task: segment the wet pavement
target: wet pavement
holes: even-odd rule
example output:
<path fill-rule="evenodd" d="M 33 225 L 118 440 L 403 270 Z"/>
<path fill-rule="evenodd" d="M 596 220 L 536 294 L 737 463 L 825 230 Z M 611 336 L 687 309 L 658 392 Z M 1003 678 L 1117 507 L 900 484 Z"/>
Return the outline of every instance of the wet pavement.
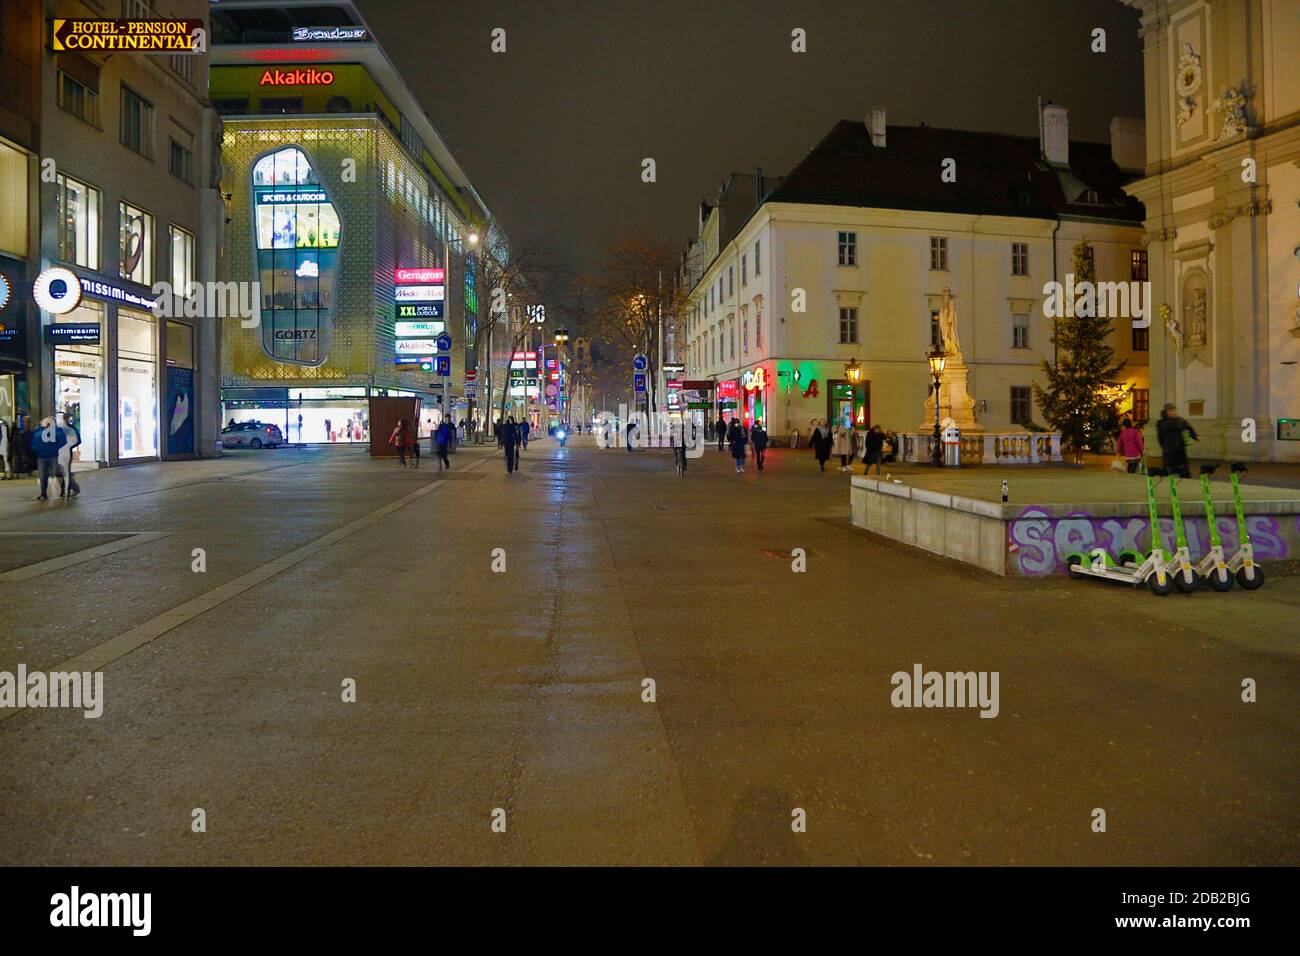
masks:
<path fill-rule="evenodd" d="M 772 450 L 765 473 L 734 474 L 729 458 L 710 449 L 678 479 L 667 451 L 598 450 L 585 435 L 565 447 L 535 441 L 511 477 L 493 448 L 463 448 L 441 476 L 426 453 L 418 473 L 352 448 L 282 449 L 84 474 L 82 497 L 69 503 L 24 501 L 32 482 L 0 483 L 0 672 L 103 668 L 103 717 L 68 709 L 0 709 L 0 862 L 40 864 L 1293 864 L 1299 862 L 1300 576 L 1272 576 L 1261 591 L 1167 597 L 1091 581 L 1000 579 L 869 535 L 850 526 L 847 475 L 817 470 L 807 451 Z M 976 707 L 893 707 L 891 674 L 924 670 L 999 673 L 997 715 L 985 720 Z M 1254 681 L 1258 702 L 1242 702 L 1242 681 Z M 1106 810 L 1106 832 L 1094 832 L 1095 808 Z"/>

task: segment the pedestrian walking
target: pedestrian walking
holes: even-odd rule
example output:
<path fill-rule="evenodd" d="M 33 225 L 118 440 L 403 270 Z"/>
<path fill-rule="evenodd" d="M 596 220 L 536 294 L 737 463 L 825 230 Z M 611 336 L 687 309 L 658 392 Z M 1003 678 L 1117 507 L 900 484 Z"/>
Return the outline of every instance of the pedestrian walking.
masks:
<path fill-rule="evenodd" d="M 508 416 L 505 423 L 499 429 L 499 440 L 504 450 L 507 470 L 508 474 L 514 473 L 517 469 L 517 453 L 519 438 L 519 432 L 512 416 Z"/>
<path fill-rule="evenodd" d="M 58 419 L 67 439 L 66 444 L 59 449 L 58 458 L 61 482 L 61 491 L 60 496 L 66 499 L 79 495 L 81 490 L 73 474 L 72 451 L 82 443 L 78 432 L 72 425 L 65 413 L 59 413 Z"/>
<path fill-rule="evenodd" d="M 15 468 L 14 459 L 18 450 L 18 444 L 11 423 L 6 419 L 0 417 L 0 480 L 9 480 L 15 478 L 17 469 Z"/>
<path fill-rule="evenodd" d="M 728 433 L 728 439 L 731 455 L 734 461 L 736 474 L 744 472 L 745 468 L 747 437 L 745 429 L 733 417 Z"/>
<path fill-rule="evenodd" d="M 882 428 L 878 425 L 872 425 L 863 437 L 863 450 L 864 474 L 868 474 L 873 463 L 877 468 L 876 474 L 880 475 L 884 457 L 884 448 L 886 436 Z"/>
<path fill-rule="evenodd" d="M 852 430 L 840 424 L 836 424 L 832 431 L 833 453 L 838 455 L 841 463 L 840 472 L 846 472 L 852 470 L 849 463 L 852 457 L 854 436 Z"/>
<path fill-rule="evenodd" d="M 724 442 L 728 435 L 728 429 L 727 424 L 722 415 L 720 414 L 714 426 L 714 430 L 717 443 L 717 448 L 719 452 L 723 452 Z"/>
<path fill-rule="evenodd" d="M 449 470 L 451 466 L 448 456 L 448 445 L 451 439 L 450 433 L 454 430 L 449 421 L 445 420 L 435 428 L 433 439 L 434 447 L 439 463 L 440 472 L 445 468 Z"/>
<path fill-rule="evenodd" d="M 520 439 L 520 443 L 523 450 L 527 450 L 529 436 L 531 429 L 531 424 L 526 418 L 519 423 L 518 428 Z"/>
<path fill-rule="evenodd" d="M 502 436 L 503 424 L 499 418 L 493 421 L 492 431 L 499 448 L 503 446 L 503 434 Z"/>
<path fill-rule="evenodd" d="M 765 453 L 768 442 L 768 435 L 762 424 L 761 420 L 756 419 L 749 433 L 750 442 L 753 448 L 757 471 L 762 472 L 764 468 Z"/>
<path fill-rule="evenodd" d="M 409 426 L 405 418 L 399 419 L 389 438 L 389 445 L 397 448 L 401 467 L 407 467 L 407 451 L 409 444 Z"/>
<path fill-rule="evenodd" d="M 1189 478 L 1190 474 L 1187 447 L 1191 442 L 1199 440 L 1199 436 L 1189 423 L 1177 414 L 1177 407 L 1169 402 L 1162 410 L 1157 426 L 1157 437 L 1162 450 L 1164 467 L 1183 478 Z"/>
<path fill-rule="evenodd" d="M 821 420 L 814 420 L 813 431 L 810 440 L 810 445 L 819 464 L 819 470 L 824 471 L 826 462 L 830 457 L 833 446 L 833 439 L 829 428 Z"/>
<path fill-rule="evenodd" d="M 628 453 L 631 454 L 633 450 L 633 433 L 636 428 L 636 423 L 633 421 L 629 421 L 626 427 L 625 441 Z"/>
<path fill-rule="evenodd" d="M 1144 439 L 1140 431 L 1134 427 L 1131 419 L 1125 418 L 1122 423 L 1122 427 L 1116 442 L 1116 454 L 1125 460 L 1127 474 L 1137 474 L 1145 452 Z"/>
<path fill-rule="evenodd" d="M 63 429 L 58 427 L 54 419 L 48 416 L 41 421 L 38 429 L 32 434 L 31 447 L 36 457 L 39 482 L 39 494 L 37 500 L 44 501 L 48 500 L 48 480 L 53 475 L 58 475 L 59 464 L 58 459 L 60 450 L 67 442 L 66 434 Z"/>

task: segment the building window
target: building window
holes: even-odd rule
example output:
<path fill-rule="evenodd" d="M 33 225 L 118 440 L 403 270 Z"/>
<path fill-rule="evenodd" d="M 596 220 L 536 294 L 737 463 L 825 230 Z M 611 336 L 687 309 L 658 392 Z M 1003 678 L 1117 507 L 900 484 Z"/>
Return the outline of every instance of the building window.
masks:
<path fill-rule="evenodd" d="M 1025 276 L 1029 275 L 1028 256 L 1028 243 L 1012 243 L 1012 275 Z"/>
<path fill-rule="evenodd" d="M 756 336 L 756 350 L 761 351 L 763 348 L 763 328 L 761 306 L 756 312 L 756 320 L 755 324 Z"/>
<path fill-rule="evenodd" d="M 838 232 L 838 266 L 856 266 L 856 232 Z"/>
<path fill-rule="evenodd" d="M 761 240 L 756 240 L 754 245 L 755 275 L 757 276 L 761 275 Z"/>
<path fill-rule="evenodd" d="M 96 90 L 60 70 L 57 74 L 57 102 L 61 108 L 97 128 L 100 124 L 99 97 Z"/>
<path fill-rule="evenodd" d="M 742 320 L 742 354 L 748 354 L 749 348 L 749 337 L 748 333 L 749 329 L 748 319 L 745 316 Z"/>
<path fill-rule="evenodd" d="M 930 237 L 930 269 L 934 271 L 948 271 L 948 245 L 946 237 Z"/>
<path fill-rule="evenodd" d="M 194 86 L 194 64 L 197 57 L 193 54 L 176 54 L 169 57 L 169 65 L 174 73 L 190 86 Z"/>
<path fill-rule="evenodd" d="M 121 89 L 120 141 L 124 145 L 148 159 L 153 159 L 154 119 L 154 110 L 152 105 L 124 84 Z"/>
<path fill-rule="evenodd" d="M 1013 314 L 1013 334 L 1012 349 L 1029 349 L 1029 315 L 1021 313 Z"/>
<path fill-rule="evenodd" d="M 1133 388 L 1131 392 L 1133 407 L 1131 413 L 1132 420 L 1136 423 L 1141 423 L 1149 420 L 1149 390 Z"/>
<path fill-rule="evenodd" d="M 1132 351 L 1139 352 L 1145 352 L 1149 350 L 1149 328 L 1132 327 L 1131 345 Z"/>
<path fill-rule="evenodd" d="M 186 297 L 195 278 L 194 258 L 195 254 L 195 239 L 193 234 L 171 223 L 168 228 L 170 243 L 171 266 L 170 277 L 174 294 Z"/>
<path fill-rule="evenodd" d="M 149 19 L 156 16 L 156 0 L 121 0 L 121 18 L 126 19 Z"/>
<path fill-rule="evenodd" d="M 748 279 L 747 258 L 746 254 L 741 256 L 742 276 L 742 287 L 747 286 Z"/>
<path fill-rule="evenodd" d="M 153 281 L 153 216 L 125 202 L 119 203 L 120 249 L 119 276 L 144 285 L 151 285 Z"/>
<path fill-rule="evenodd" d="M 192 152 L 174 139 L 169 138 L 169 172 L 177 178 L 192 185 Z"/>
<path fill-rule="evenodd" d="M 729 266 L 728 269 L 727 274 L 728 296 L 734 296 L 734 266 Z"/>
<path fill-rule="evenodd" d="M 94 270 L 99 269 L 100 259 L 99 253 L 101 196 L 97 189 L 60 174 L 56 180 L 56 220 L 58 256 L 61 260 Z"/>
<path fill-rule="evenodd" d="M 729 356 L 733 361 L 736 356 L 736 346 L 735 323 L 734 317 L 730 317 L 728 322 L 729 336 Z"/>
<path fill-rule="evenodd" d="M 939 310 L 930 310 L 930 345 L 932 348 L 941 346 L 942 342 L 939 320 Z"/>
<path fill-rule="evenodd" d="M 1028 386 L 1011 386 L 1010 390 L 1011 420 L 1012 424 L 1024 425 L 1032 422 L 1032 388 Z"/>
<path fill-rule="evenodd" d="M 263 97 L 261 101 L 262 108 L 260 112 L 275 114 L 303 113 L 303 97 Z"/>
<path fill-rule="evenodd" d="M 1148 264 L 1148 252 L 1145 250 L 1133 250 L 1131 253 L 1131 281 L 1147 281 L 1149 277 Z"/>
<path fill-rule="evenodd" d="M 158 456 L 158 427 L 156 322 L 150 313 L 118 308 L 118 387 L 119 457 L 123 459 Z"/>
<path fill-rule="evenodd" d="M 841 344 L 856 344 L 858 340 L 858 309 L 854 307 L 839 307 L 839 340 Z"/>

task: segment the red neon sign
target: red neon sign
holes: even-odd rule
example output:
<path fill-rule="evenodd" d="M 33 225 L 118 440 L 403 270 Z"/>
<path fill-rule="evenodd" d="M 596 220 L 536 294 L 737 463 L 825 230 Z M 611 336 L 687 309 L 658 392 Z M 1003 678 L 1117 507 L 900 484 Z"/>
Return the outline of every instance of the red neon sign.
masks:
<path fill-rule="evenodd" d="M 440 285 L 445 284 L 445 269 L 441 267 L 434 267 L 430 268 L 395 268 L 394 273 L 394 283 L 399 284 L 427 284 Z"/>
<path fill-rule="evenodd" d="M 263 72 L 259 86 L 315 86 L 330 85 L 334 82 L 335 74 L 329 70 L 319 70 L 312 67 L 294 70 L 269 69 Z"/>
<path fill-rule="evenodd" d="M 716 390 L 719 398 L 736 398 L 738 391 L 738 383 L 733 379 L 728 381 L 718 381 Z"/>

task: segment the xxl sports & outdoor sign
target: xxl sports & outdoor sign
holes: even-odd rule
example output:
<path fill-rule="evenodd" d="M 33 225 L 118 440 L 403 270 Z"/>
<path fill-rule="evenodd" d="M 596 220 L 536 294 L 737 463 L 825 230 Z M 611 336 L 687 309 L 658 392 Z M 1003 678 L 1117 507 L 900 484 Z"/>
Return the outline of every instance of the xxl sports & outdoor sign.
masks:
<path fill-rule="evenodd" d="M 52 49 L 56 52 L 79 51 L 200 53 L 206 50 L 206 35 L 204 21 L 200 19 L 52 19 Z"/>

